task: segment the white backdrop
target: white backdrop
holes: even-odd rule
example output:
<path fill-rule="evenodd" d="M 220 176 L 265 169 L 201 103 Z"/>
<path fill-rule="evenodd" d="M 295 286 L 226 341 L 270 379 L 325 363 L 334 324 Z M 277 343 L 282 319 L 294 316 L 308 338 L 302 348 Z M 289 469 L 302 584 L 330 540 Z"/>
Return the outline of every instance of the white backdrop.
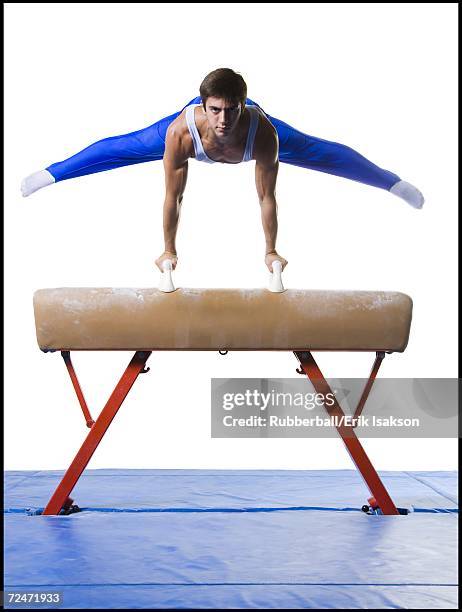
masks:
<path fill-rule="evenodd" d="M 164 185 L 162 162 L 140 164 L 58 183 L 23 199 L 19 190 L 22 178 L 76 152 L 99 139 L 140 129 L 183 107 L 195 95 L 205 74 L 218 67 L 230 67 L 244 75 L 250 96 L 270 114 L 307 133 L 343 143 L 419 187 L 427 201 L 420 212 L 385 191 L 326 174 L 281 164 L 278 179 L 279 228 L 278 251 L 290 261 L 283 278 L 288 288 L 397 290 L 410 294 L 414 301 L 414 317 L 407 351 L 386 357 L 380 374 L 385 377 L 457 377 L 457 284 L 456 280 L 457 220 L 457 3 L 408 4 L 382 3 L 358 4 L 173 4 L 5 3 L 5 152 L 5 419 L 5 469 L 63 469 L 69 465 L 87 430 L 60 353 L 42 354 L 36 344 L 31 295 L 38 288 L 68 286 L 151 287 L 159 282 L 154 260 L 163 251 L 162 216 Z M 166 353 L 154 353 L 148 363 L 152 371 L 138 379 L 88 467 L 352 469 L 351 461 L 339 440 L 268 439 L 228 440 L 210 438 L 210 377 L 295 377 L 296 359 L 291 353 Z M 175 284 L 187 287 L 261 287 L 265 285 L 264 240 L 254 181 L 254 163 L 210 166 L 191 161 L 177 243 L 179 258 Z M 377 469 L 456 469 L 457 440 L 374 440 L 363 442 Z M 74 362 L 92 414 L 97 415 L 131 357 L 129 353 L 75 353 Z M 314 354 L 327 377 L 367 376 L 374 354 Z"/>

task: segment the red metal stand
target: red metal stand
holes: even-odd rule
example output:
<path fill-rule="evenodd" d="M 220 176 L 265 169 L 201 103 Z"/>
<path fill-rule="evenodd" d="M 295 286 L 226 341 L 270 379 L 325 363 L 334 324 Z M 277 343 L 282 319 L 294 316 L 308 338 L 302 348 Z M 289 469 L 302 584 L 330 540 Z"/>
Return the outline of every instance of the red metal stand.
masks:
<path fill-rule="evenodd" d="M 70 494 L 99 444 L 139 374 L 144 371 L 145 364 L 152 351 L 137 351 L 133 357 L 102 411 L 96 421 L 92 426 L 84 442 L 44 510 L 45 515 L 59 514 L 61 510 L 68 511 L 72 505 Z M 67 361 L 64 353 L 64 358 L 73 382 L 75 377 L 76 384 L 74 384 L 79 400 L 83 399 L 83 394 L 79 395 L 80 386 L 69 359 Z"/>
<path fill-rule="evenodd" d="M 152 351 L 137 351 L 133 357 L 95 423 L 91 417 L 71 361 L 69 351 L 62 351 L 62 355 L 73 384 L 87 424 L 90 430 L 81 447 L 44 510 L 43 514 L 48 515 L 71 512 L 74 507 L 70 494 L 110 425 L 139 374 L 149 370 L 144 367 Z M 394 515 L 400 514 L 361 445 L 352 426 L 340 424 L 336 427 L 352 459 L 363 478 L 371 493 L 370 503 L 373 509 L 380 508 L 383 514 Z M 307 374 L 317 392 L 324 395 L 331 394 L 334 399 L 333 406 L 324 406 L 329 415 L 336 418 L 340 423 L 345 419 L 345 415 L 313 357 L 309 351 L 293 351 L 302 366 L 298 372 Z M 378 352 L 371 373 L 356 410 L 355 418 L 361 413 L 384 356 L 384 352 Z"/>
<path fill-rule="evenodd" d="M 334 422 L 341 423 L 336 428 L 342 439 L 352 459 L 363 478 L 372 496 L 373 500 L 385 515 L 396 515 L 400 514 L 358 439 L 352 426 L 341 425 L 345 419 L 345 415 L 312 355 L 309 351 L 298 352 L 293 351 L 299 361 L 303 370 L 311 381 L 316 391 L 324 395 L 330 394 L 333 398 L 333 406 L 323 405 L 330 416 L 335 418 Z M 361 398 L 359 407 L 363 407 L 366 400 L 381 361 L 384 357 L 379 358 L 378 354 L 369 379 Z"/>

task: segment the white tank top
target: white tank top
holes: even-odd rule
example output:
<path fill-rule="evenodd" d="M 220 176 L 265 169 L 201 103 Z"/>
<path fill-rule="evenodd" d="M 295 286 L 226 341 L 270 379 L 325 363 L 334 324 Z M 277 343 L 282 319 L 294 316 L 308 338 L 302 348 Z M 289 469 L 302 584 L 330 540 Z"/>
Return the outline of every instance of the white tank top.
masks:
<path fill-rule="evenodd" d="M 197 106 L 202 106 L 202 104 L 196 104 L 186 107 L 186 122 L 193 141 L 195 153 L 195 159 L 198 161 L 202 161 L 208 163 L 220 163 L 215 160 L 210 159 L 205 152 L 195 121 L 194 110 Z M 242 162 L 250 161 L 252 159 L 253 147 L 259 119 L 260 109 L 256 106 L 250 105 L 246 105 L 246 109 L 250 110 L 250 124 L 244 153 Z"/>

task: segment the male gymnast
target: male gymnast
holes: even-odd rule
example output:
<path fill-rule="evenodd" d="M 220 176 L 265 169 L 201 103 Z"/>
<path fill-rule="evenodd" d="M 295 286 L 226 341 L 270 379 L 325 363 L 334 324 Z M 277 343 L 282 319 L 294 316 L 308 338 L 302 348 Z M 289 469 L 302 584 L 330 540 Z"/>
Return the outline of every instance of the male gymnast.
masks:
<path fill-rule="evenodd" d="M 23 196 L 27 196 L 41 188 L 56 182 L 132 164 L 163 159 L 165 178 L 165 196 L 163 209 L 164 251 L 155 262 L 161 271 L 164 259 L 171 259 L 175 269 L 177 263 L 176 236 L 188 171 L 188 160 L 192 158 L 208 163 L 221 163 L 234 164 L 255 159 L 255 178 L 266 245 L 265 262 L 271 272 L 273 261 L 279 260 L 285 268 L 287 261 L 276 252 L 277 220 L 277 205 L 275 192 L 279 161 L 305 168 L 324 172 L 387 190 L 417 209 L 423 207 L 424 199 L 420 191 L 397 175 L 374 164 L 350 147 L 305 134 L 284 122 L 269 115 L 255 102 L 247 97 L 247 86 L 242 76 L 229 68 L 220 68 L 208 73 L 199 88 L 200 96 L 193 99 L 181 110 L 141 130 L 97 141 L 64 161 L 55 163 L 23 180 L 21 186 Z"/>

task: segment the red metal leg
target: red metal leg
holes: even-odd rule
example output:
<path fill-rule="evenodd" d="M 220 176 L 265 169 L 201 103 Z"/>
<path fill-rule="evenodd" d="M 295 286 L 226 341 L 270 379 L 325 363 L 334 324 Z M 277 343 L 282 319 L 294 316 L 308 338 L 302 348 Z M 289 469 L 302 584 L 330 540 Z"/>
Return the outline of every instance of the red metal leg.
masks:
<path fill-rule="evenodd" d="M 95 422 L 91 416 L 88 408 L 76 374 L 71 360 L 69 351 L 60 351 L 63 358 L 69 374 L 86 421 L 87 427 L 91 428 Z"/>
<path fill-rule="evenodd" d="M 146 362 L 152 351 L 137 351 L 133 357 L 98 418 L 88 434 L 84 442 L 54 493 L 44 510 L 45 515 L 57 514 L 72 502 L 69 497 L 78 480 L 91 458 L 139 374 L 143 371 Z"/>
<path fill-rule="evenodd" d="M 399 512 L 387 491 L 351 426 L 339 425 L 336 428 L 342 439 L 352 459 L 363 478 L 378 506 L 385 515 L 399 515 Z M 323 375 L 310 352 L 306 351 L 302 352 L 293 351 L 299 361 L 305 373 L 311 381 L 317 392 L 324 395 L 331 394 L 334 399 L 333 406 L 324 406 L 329 415 L 336 418 L 337 423 L 342 423 L 345 417 L 344 413 Z"/>
<path fill-rule="evenodd" d="M 385 352 L 380 351 L 376 353 L 376 357 L 368 380 L 363 391 L 362 395 L 360 399 L 353 417 L 353 421 L 356 422 L 358 418 L 361 414 L 371 389 L 376 377 L 381 364 L 385 356 Z"/>

